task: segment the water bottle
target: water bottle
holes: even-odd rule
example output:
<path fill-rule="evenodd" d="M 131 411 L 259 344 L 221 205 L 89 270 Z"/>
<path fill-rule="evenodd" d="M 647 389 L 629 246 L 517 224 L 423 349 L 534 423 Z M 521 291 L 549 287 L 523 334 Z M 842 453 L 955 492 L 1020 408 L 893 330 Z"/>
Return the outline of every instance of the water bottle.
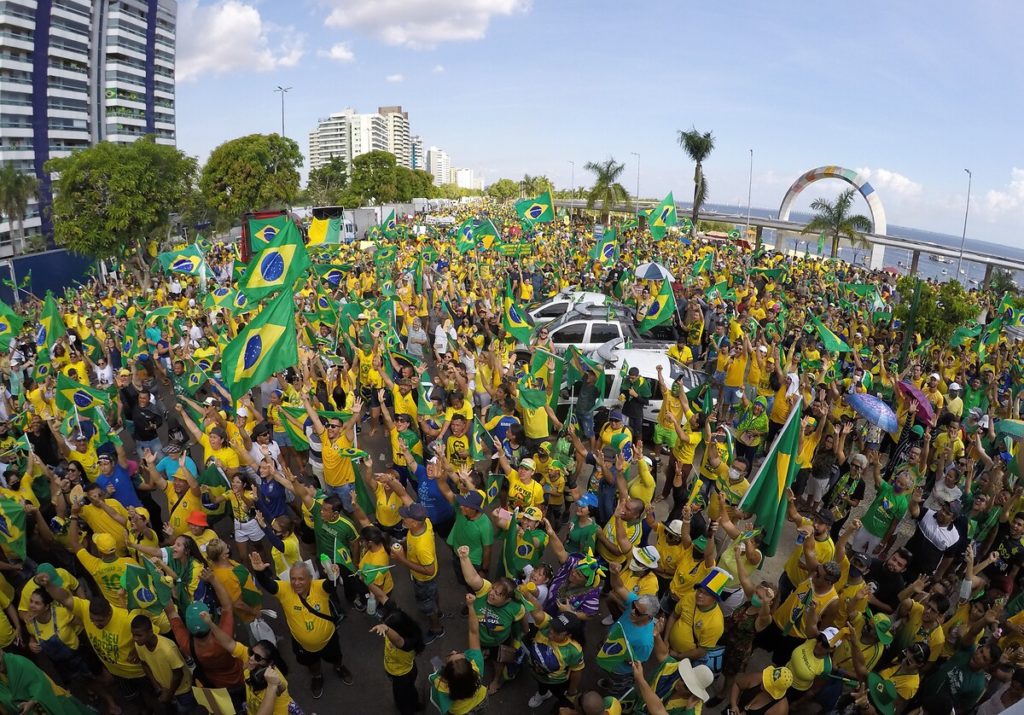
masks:
<path fill-rule="evenodd" d="M 801 545 L 805 542 L 806 536 L 802 531 L 798 530 L 796 538 L 796 544 Z"/>
<path fill-rule="evenodd" d="M 366 606 L 366 613 L 371 616 L 375 616 L 377 612 L 377 601 L 374 595 L 370 593 L 367 599 Z"/>

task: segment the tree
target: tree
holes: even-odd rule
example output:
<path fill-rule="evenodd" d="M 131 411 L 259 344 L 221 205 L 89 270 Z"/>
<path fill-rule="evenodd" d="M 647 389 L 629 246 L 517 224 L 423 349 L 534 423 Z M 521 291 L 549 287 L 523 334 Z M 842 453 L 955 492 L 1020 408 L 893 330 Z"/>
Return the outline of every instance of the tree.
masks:
<path fill-rule="evenodd" d="M 869 245 L 863 234 L 871 230 L 872 226 L 871 220 L 861 214 L 851 215 L 850 211 L 856 190 L 851 188 L 843 192 L 832 202 L 820 197 L 811 203 L 811 209 L 815 211 L 815 217 L 802 229 L 801 234 L 816 233 L 823 233 L 831 239 L 831 256 L 834 260 L 838 254 L 840 238 L 846 238 L 852 245 L 865 247 Z"/>
<path fill-rule="evenodd" d="M 706 178 L 703 173 L 703 163 L 714 149 L 714 138 L 711 132 L 700 133 L 694 128 L 686 132 L 679 130 L 677 134 L 677 141 L 690 159 L 695 163 L 694 178 L 694 193 L 691 214 L 691 220 L 692 226 L 691 233 L 695 235 L 699 213 L 709 195 Z"/>
<path fill-rule="evenodd" d="M 532 176 L 525 173 L 520 183 L 522 188 L 522 192 L 528 197 L 534 197 L 553 188 L 552 182 L 544 175 Z"/>
<path fill-rule="evenodd" d="M 46 161 L 45 170 L 55 174 L 52 213 L 56 243 L 76 253 L 99 259 L 121 257 L 142 283 L 148 285 L 150 261 L 146 251 L 147 243 L 166 233 L 170 213 L 179 211 L 190 195 L 197 169 L 197 161 L 172 147 L 157 144 L 151 135 L 126 145 L 103 142 L 65 157 Z"/>
<path fill-rule="evenodd" d="M 1008 293 L 1012 296 L 1017 296 L 1020 291 L 1014 280 L 1012 271 L 1000 268 L 995 268 L 992 273 L 988 286 L 989 290 L 996 296 L 1001 296 Z"/>
<path fill-rule="evenodd" d="M 425 170 L 415 170 L 405 167 L 397 167 L 396 171 L 399 200 L 405 202 L 410 201 L 414 198 L 433 198 L 439 195 L 438 191 L 433 182 L 434 176 Z"/>
<path fill-rule="evenodd" d="M 486 191 L 487 195 L 500 201 L 508 201 L 518 196 L 520 190 L 519 186 L 514 180 L 503 178 L 496 181 L 489 186 Z"/>
<path fill-rule="evenodd" d="M 331 206 L 338 205 L 348 181 L 348 170 L 347 163 L 341 158 L 333 157 L 325 164 L 310 171 L 306 193 L 308 201 L 314 206 Z"/>
<path fill-rule="evenodd" d="M 385 151 L 374 151 L 356 157 L 352 163 L 351 178 L 342 203 L 347 206 L 357 206 L 366 204 L 377 205 L 396 202 L 399 198 L 399 178 L 395 156 Z"/>
<path fill-rule="evenodd" d="M 976 320 L 980 310 L 977 298 L 966 291 L 958 281 L 949 281 L 938 286 L 921 280 L 921 291 L 916 315 L 911 325 L 912 299 L 918 279 L 907 276 L 898 280 L 897 287 L 901 300 L 894 310 L 894 317 L 910 331 L 933 338 L 936 343 L 945 343 L 952 335 L 955 329 Z"/>
<path fill-rule="evenodd" d="M 24 250 L 24 228 L 23 223 L 27 213 L 28 205 L 31 201 L 37 198 L 38 182 L 35 176 L 31 174 L 19 172 L 12 163 L 5 163 L 0 169 L 0 211 L 10 224 L 10 234 L 12 250 L 16 256 L 19 243 Z"/>
<path fill-rule="evenodd" d="M 624 164 L 617 163 L 612 157 L 603 162 L 588 162 L 584 165 L 584 169 L 595 174 L 595 181 L 587 194 L 587 207 L 592 209 L 599 200 L 602 208 L 602 220 L 607 226 L 612 207 L 618 204 L 624 204 L 627 210 L 631 210 L 631 201 L 628 191 L 617 181 L 625 168 Z"/>
<path fill-rule="evenodd" d="M 214 149 L 202 171 L 200 187 L 209 204 L 217 213 L 220 220 L 219 225 L 233 225 L 245 212 L 262 209 L 288 208 L 297 197 L 300 181 L 299 170 L 303 163 L 303 156 L 296 141 L 274 134 L 254 134 L 228 141 Z"/>

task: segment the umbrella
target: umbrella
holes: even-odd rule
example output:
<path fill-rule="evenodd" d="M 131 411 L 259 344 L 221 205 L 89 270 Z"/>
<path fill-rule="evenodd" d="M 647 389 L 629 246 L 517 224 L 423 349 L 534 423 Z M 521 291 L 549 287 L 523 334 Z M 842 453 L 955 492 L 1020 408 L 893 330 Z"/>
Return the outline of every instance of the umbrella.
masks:
<path fill-rule="evenodd" d="M 996 433 L 1016 437 L 1024 437 L 1024 421 L 1012 419 L 1001 419 L 996 422 L 995 427 Z"/>
<path fill-rule="evenodd" d="M 933 423 L 935 418 L 934 408 L 932 404 L 920 389 L 911 383 L 899 381 L 897 387 L 901 393 L 915 401 L 918 405 L 917 417 L 927 424 Z"/>
<path fill-rule="evenodd" d="M 893 433 L 897 432 L 899 426 L 896 414 L 890 406 L 878 397 L 865 393 L 847 393 L 845 398 L 850 407 L 861 417 L 871 424 L 886 432 Z"/>
<path fill-rule="evenodd" d="M 635 270 L 635 275 L 638 279 L 662 281 L 666 279 L 673 283 L 675 279 L 672 274 L 667 268 L 660 264 L 655 262 L 651 262 L 638 265 Z"/>

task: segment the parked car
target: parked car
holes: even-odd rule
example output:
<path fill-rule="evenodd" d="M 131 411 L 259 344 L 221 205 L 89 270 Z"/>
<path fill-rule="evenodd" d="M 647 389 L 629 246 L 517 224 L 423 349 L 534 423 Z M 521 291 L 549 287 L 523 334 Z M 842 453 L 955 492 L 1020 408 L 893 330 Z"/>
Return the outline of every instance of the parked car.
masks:
<path fill-rule="evenodd" d="M 614 300 L 602 293 L 584 291 L 566 290 L 528 310 L 528 312 L 538 326 L 563 316 L 572 308 L 578 305 L 587 304 L 598 306 L 604 305 Z"/>

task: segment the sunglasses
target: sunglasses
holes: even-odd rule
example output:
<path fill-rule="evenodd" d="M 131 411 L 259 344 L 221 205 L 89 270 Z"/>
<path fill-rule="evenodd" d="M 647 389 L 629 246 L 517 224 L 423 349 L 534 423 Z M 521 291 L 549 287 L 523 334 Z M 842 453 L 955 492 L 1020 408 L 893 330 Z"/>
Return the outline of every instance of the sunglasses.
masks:
<path fill-rule="evenodd" d="M 254 651 L 252 651 L 251 654 L 252 658 L 257 662 L 262 663 L 266 663 L 270 661 L 268 657 L 261 655 Z"/>
<path fill-rule="evenodd" d="M 649 615 L 641 608 L 635 603 L 632 607 L 632 615 L 639 617 L 649 617 Z"/>
<path fill-rule="evenodd" d="M 333 423 L 329 423 L 327 426 L 328 428 L 339 429 L 343 426 L 341 424 Z"/>

